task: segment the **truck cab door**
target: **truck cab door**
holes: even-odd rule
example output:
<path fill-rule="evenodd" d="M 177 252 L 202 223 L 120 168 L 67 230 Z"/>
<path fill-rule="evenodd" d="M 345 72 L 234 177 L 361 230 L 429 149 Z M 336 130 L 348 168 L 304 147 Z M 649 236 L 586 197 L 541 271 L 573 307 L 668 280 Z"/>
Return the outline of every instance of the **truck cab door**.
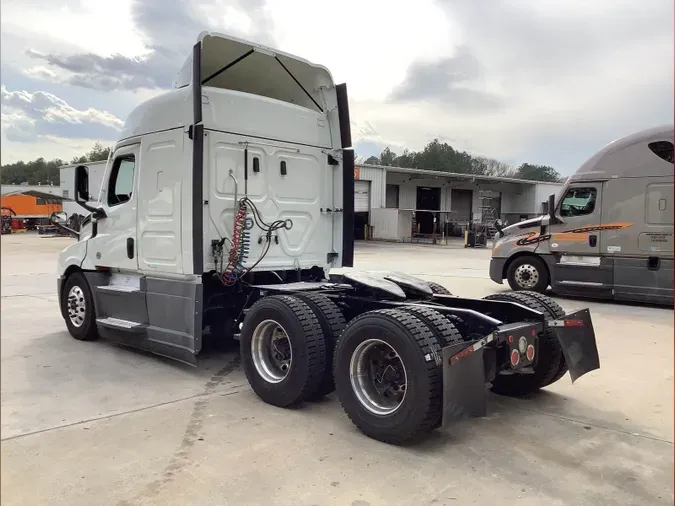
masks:
<path fill-rule="evenodd" d="M 119 147 L 114 153 L 111 164 L 108 169 L 101 190 L 99 205 L 105 213 L 105 217 L 98 221 L 98 230 L 97 235 L 88 241 L 87 252 L 87 264 L 92 267 L 107 267 L 115 270 L 136 272 L 138 268 L 136 239 L 138 198 L 138 176 L 139 144 Z"/>
<path fill-rule="evenodd" d="M 600 234 L 602 222 L 602 182 L 579 182 L 569 186 L 560 201 L 556 215 L 562 221 L 551 227 L 550 249 L 555 259 L 554 270 L 552 277 L 552 288 L 561 292 L 611 292 L 612 276 L 612 265 L 603 265 L 600 253 Z"/>

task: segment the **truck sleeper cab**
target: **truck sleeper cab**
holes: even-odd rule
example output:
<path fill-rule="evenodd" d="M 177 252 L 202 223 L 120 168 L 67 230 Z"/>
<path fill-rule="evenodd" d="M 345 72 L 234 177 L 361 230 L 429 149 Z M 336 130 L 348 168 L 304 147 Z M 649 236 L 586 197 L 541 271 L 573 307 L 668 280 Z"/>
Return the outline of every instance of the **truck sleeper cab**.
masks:
<path fill-rule="evenodd" d="M 573 381 L 600 366 L 589 310 L 568 315 L 553 301 L 538 294 L 500 294 L 480 300 L 457 298 L 442 287 L 401 273 L 329 272 L 331 268 L 353 266 L 354 165 L 346 85 L 335 85 L 327 69 L 290 55 L 224 35 L 204 31 L 178 75 L 174 89 L 139 106 L 131 113 L 109 160 L 99 198 L 91 197 L 86 166 L 76 167 L 75 193 L 77 202 L 92 214 L 76 234 L 79 240 L 60 253 L 58 291 L 61 311 L 71 336 L 82 341 L 103 338 L 196 365 L 204 339 L 239 339 L 243 370 L 254 392 L 268 404 L 285 407 L 318 398 L 335 390 L 345 410 L 360 430 L 369 436 L 392 444 L 410 441 L 441 425 L 466 416 L 481 416 L 486 411 L 486 383 L 505 395 L 524 395 L 557 381 L 569 370 Z"/>
<path fill-rule="evenodd" d="M 490 279 L 501 284 L 505 278 L 513 290 L 530 290 L 544 293 L 550 284 L 556 294 L 673 305 L 673 216 L 675 201 L 673 195 L 673 125 L 667 125 L 638 132 L 610 143 L 584 163 L 568 180 L 557 202 L 554 197 L 549 199 L 549 215 L 508 226 L 502 230 L 494 244 L 490 266 Z"/>

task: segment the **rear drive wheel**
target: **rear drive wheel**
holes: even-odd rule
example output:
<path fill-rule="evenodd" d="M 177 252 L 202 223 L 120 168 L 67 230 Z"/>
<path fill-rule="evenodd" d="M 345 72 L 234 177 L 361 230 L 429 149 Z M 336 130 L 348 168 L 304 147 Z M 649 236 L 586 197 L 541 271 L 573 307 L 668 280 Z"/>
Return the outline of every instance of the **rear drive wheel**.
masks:
<path fill-rule="evenodd" d="M 552 329 L 546 327 L 539 340 L 539 349 L 533 374 L 497 374 L 492 384 L 492 391 L 501 395 L 520 396 L 532 393 L 562 377 L 567 369 L 562 350 L 558 341 Z M 556 318 L 556 307 L 562 309 L 552 300 L 547 297 L 545 302 L 541 295 L 528 292 L 518 293 L 507 292 L 495 294 L 485 297 L 486 300 L 493 300 L 517 303 L 543 313 L 548 320 Z"/>
<path fill-rule="evenodd" d="M 65 319 L 67 327 L 71 336 L 78 340 L 85 341 L 95 340 L 99 337 L 95 319 L 96 319 L 92 294 L 86 278 L 82 272 L 76 272 L 67 277 L 63 287 L 61 300 L 62 308 L 62 313 Z"/>
<path fill-rule="evenodd" d="M 325 295 L 314 293 L 298 293 L 293 295 L 303 301 L 311 308 L 319 322 L 323 334 L 326 352 L 326 365 L 323 377 L 316 392 L 307 398 L 307 400 L 317 400 L 335 390 L 335 385 L 332 368 L 333 362 L 333 356 L 335 344 L 347 324 L 342 312 L 335 302 Z"/>
<path fill-rule="evenodd" d="M 316 392 L 323 377 L 326 365 L 326 355 L 324 338 L 319 322 L 311 308 L 304 302 L 295 297 L 283 295 L 266 297 L 254 304 L 248 313 L 241 332 L 240 349 L 244 371 L 253 391 L 266 403 L 281 407 L 288 407 L 298 404 Z"/>
<path fill-rule="evenodd" d="M 445 295 L 452 295 L 452 293 L 446 288 L 438 283 L 432 282 L 427 281 L 428 286 L 429 286 L 434 294 Z"/>
<path fill-rule="evenodd" d="M 401 309 L 416 316 L 426 324 L 434 334 L 440 345 L 443 347 L 464 342 L 462 334 L 456 327 L 451 320 L 445 317 L 439 312 L 433 309 L 414 306 L 407 306 Z"/>
<path fill-rule="evenodd" d="M 507 277 L 510 287 L 515 291 L 532 291 L 544 293 L 549 285 L 550 281 L 547 269 L 543 261 L 535 256 L 528 255 L 516 258 L 509 266 L 507 270 Z"/>
<path fill-rule="evenodd" d="M 546 308 L 547 312 L 544 312 L 547 320 L 561 319 L 565 316 L 565 312 L 561 306 L 553 299 L 545 295 L 535 292 L 521 292 L 521 294 L 526 296 L 535 301 L 533 304 L 540 304 Z M 551 384 L 562 378 L 568 370 L 568 367 L 564 356 L 561 349 L 561 356 L 560 365 L 557 372 L 547 384 Z M 559 345 L 556 338 L 555 343 Z"/>
<path fill-rule="evenodd" d="M 344 410 L 355 425 L 366 435 L 380 441 L 395 444 L 401 444 L 417 439 L 440 425 L 442 413 L 442 384 L 441 347 L 435 335 L 424 322 L 412 314 L 404 311 L 387 309 L 367 312 L 354 319 L 343 332 L 336 347 L 334 361 L 334 373 L 337 393 Z"/>

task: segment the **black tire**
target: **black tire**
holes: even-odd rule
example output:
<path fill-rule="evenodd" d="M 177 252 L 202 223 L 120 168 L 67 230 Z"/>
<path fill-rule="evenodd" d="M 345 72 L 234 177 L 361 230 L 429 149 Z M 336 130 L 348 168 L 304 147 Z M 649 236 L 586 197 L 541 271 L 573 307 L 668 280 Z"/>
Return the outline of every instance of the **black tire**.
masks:
<path fill-rule="evenodd" d="M 296 293 L 294 296 L 305 302 L 313 311 L 318 320 L 322 330 L 324 339 L 326 354 L 326 365 L 323 377 L 316 392 L 312 395 L 307 397 L 306 400 L 317 400 L 329 394 L 335 390 L 335 385 L 332 366 L 335 344 L 346 326 L 346 321 L 342 312 L 335 302 L 325 295 L 314 293 Z"/>
<path fill-rule="evenodd" d="M 443 347 L 464 342 L 463 336 L 451 320 L 447 318 L 439 312 L 433 309 L 413 306 L 407 306 L 400 309 L 403 311 L 408 312 L 416 316 L 430 328 L 441 346 Z"/>
<path fill-rule="evenodd" d="M 98 339 L 99 336 L 96 321 L 95 307 L 91 290 L 86 278 L 82 272 L 75 272 L 68 276 L 63 286 L 61 299 L 62 311 L 68 330 L 72 337 L 81 341 L 90 341 Z M 79 303 L 83 305 L 83 310 L 82 323 L 78 325 L 74 321 L 69 314 L 69 307 L 73 304 Z M 71 290 L 78 291 L 79 288 L 78 298 L 75 294 L 71 295 Z"/>
<path fill-rule="evenodd" d="M 533 374 L 522 374 L 502 375 L 498 374 L 492 383 L 492 391 L 498 394 L 510 396 L 521 396 L 530 394 L 552 383 L 564 375 L 564 372 L 560 373 L 566 366 L 562 349 L 552 329 L 546 328 L 540 341 L 538 355 Z M 529 292 L 517 293 L 507 292 L 495 294 L 485 297 L 486 300 L 494 300 L 518 303 L 522 305 L 541 312 L 549 319 L 555 318 L 551 312 L 550 306 L 537 299 L 537 296 Z M 550 301 L 553 305 L 557 305 L 554 301 Z"/>
<path fill-rule="evenodd" d="M 507 280 L 512 290 L 517 291 L 532 291 L 544 294 L 550 283 L 549 274 L 545 264 L 540 258 L 530 255 L 526 255 L 517 258 L 510 263 L 507 269 Z M 528 270 L 530 275 L 534 275 L 538 276 L 537 282 L 532 286 L 526 286 L 519 283 L 517 274 L 519 268 Z M 526 272 L 522 274 L 528 274 Z"/>
<path fill-rule="evenodd" d="M 520 293 L 529 297 L 546 307 L 548 311 L 547 320 L 562 319 L 565 315 L 565 311 L 555 300 L 545 295 L 535 292 L 520 292 Z M 567 373 L 568 369 L 564 354 L 561 354 L 561 362 L 557 372 L 554 376 L 547 384 L 551 384 L 559 380 Z"/>
<path fill-rule="evenodd" d="M 427 283 L 431 289 L 434 294 L 445 295 L 452 295 L 452 293 L 446 288 L 438 283 L 427 281 Z"/>
<path fill-rule="evenodd" d="M 338 341 L 334 358 L 334 374 L 338 396 L 345 412 L 358 429 L 371 438 L 391 444 L 403 444 L 416 440 L 440 425 L 442 414 L 442 378 L 441 347 L 434 334 L 425 323 L 411 313 L 399 310 L 387 309 L 367 312 L 351 321 Z M 367 409 L 357 396 L 351 382 L 350 364 L 357 347 L 370 339 L 380 340 L 393 348 L 403 362 L 407 380 L 403 401 L 393 413 L 383 415 L 374 413 Z"/>
<path fill-rule="evenodd" d="M 255 393 L 266 403 L 281 407 L 290 407 L 298 404 L 315 393 L 323 377 L 326 366 L 326 354 L 324 338 L 319 322 L 311 308 L 304 302 L 296 297 L 285 295 L 277 295 L 263 298 L 252 306 L 247 315 L 241 332 L 240 349 L 243 368 L 248 381 Z M 279 382 L 271 382 L 263 377 L 256 366 L 252 350 L 252 343 L 256 329 L 266 321 L 271 320 L 281 326 L 287 335 L 292 355 L 290 366 L 286 375 Z"/>

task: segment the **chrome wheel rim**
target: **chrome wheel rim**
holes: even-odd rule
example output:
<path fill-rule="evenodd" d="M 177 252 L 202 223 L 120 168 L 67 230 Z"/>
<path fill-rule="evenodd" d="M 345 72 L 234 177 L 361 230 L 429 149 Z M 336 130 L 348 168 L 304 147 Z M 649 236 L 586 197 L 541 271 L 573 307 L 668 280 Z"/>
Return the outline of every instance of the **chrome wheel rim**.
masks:
<path fill-rule="evenodd" d="M 522 264 L 516 268 L 515 273 L 515 279 L 518 285 L 523 288 L 532 288 L 536 286 L 539 280 L 539 273 L 537 269 L 533 265 L 529 264 Z"/>
<path fill-rule="evenodd" d="M 407 375 L 403 361 L 397 351 L 390 345 L 379 339 L 367 339 L 354 350 L 350 362 L 350 380 L 354 394 L 363 407 L 371 413 L 380 416 L 390 415 L 397 411 L 404 402 L 407 392 Z"/>
<path fill-rule="evenodd" d="M 253 332 L 251 343 L 252 360 L 257 372 L 266 382 L 273 383 L 278 383 L 282 381 L 287 377 L 292 365 L 292 350 L 289 335 L 279 323 L 273 320 L 265 320 L 256 326 Z"/>
<path fill-rule="evenodd" d="M 72 325 L 79 328 L 84 324 L 86 313 L 86 302 L 83 290 L 77 285 L 71 288 L 68 294 L 67 307 L 68 316 Z"/>

